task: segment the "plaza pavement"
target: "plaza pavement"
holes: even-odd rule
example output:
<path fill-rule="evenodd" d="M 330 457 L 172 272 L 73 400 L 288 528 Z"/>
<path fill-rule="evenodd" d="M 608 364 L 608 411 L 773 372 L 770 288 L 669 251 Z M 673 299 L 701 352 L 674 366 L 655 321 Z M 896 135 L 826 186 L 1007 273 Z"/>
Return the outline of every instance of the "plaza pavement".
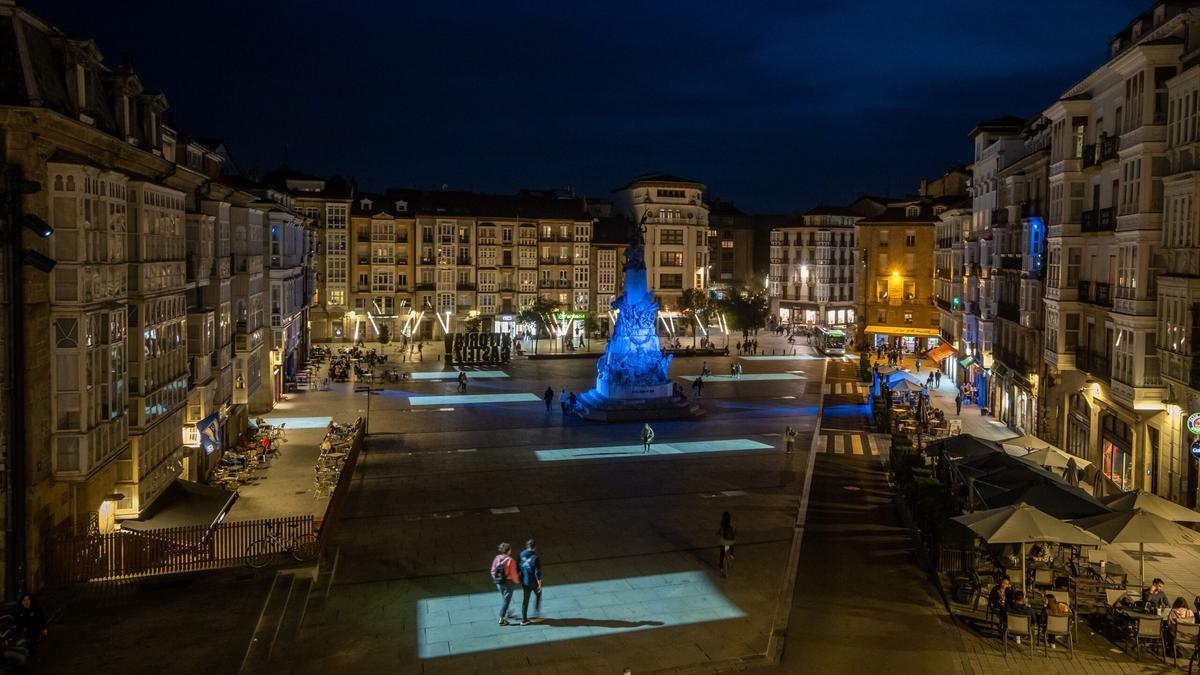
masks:
<path fill-rule="evenodd" d="M 798 379 L 714 383 L 703 392 L 704 419 L 655 423 L 658 450 L 645 457 L 628 452 L 642 425 L 588 423 L 536 402 L 459 403 L 438 407 L 412 407 L 407 399 L 414 395 L 454 395 L 454 382 L 407 381 L 372 400 L 372 433 L 354 479 L 336 536 L 336 570 L 313 590 L 296 633 L 275 639 L 270 670 L 302 673 L 353 669 L 365 672 L 620 672 L 627 666 L 638 672 L 759 659 L 767 649 L 791 548 L 798 496 L 816 415 L 823 361 L 811 358 L 792 362 L 746 362 L 746 373 L 801 371 Z M 486 573 L 498 540 L 520 545 L 529 535 L 539 539 L 546 581 L 542 625 L 499 627 L 496 621 L 497 595 Z M 547 385 L 579 392 L 592 386 L 595 365 L 588 360 L 518 361 L 503 368 L 513 377 L 471 380 L 467 394 L 541 393 Z M 716 573 L 717 525 L 722 511 L 732 511 L 739 541 L 733 574 L 725 580 Z M 800 428 L 799 452 L 783 454 L 781 432 L 787 423 Z M 701 357 L 675 360 L 672 373 L 699 372 Z M 728 371 L 729 358 L 708 358 L 714 372 Z M 563 451 L 552 462 L 538 451 Z M 700 452 L 669 452 L 682 446 Z"/>

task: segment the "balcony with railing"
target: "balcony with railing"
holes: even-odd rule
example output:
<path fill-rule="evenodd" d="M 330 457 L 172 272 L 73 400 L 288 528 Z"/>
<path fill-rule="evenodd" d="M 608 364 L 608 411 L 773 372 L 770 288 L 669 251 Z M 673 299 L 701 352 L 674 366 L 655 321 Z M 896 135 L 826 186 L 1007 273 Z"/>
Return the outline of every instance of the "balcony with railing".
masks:
<path fill-rule="evenodd" d="M 1080 280 L 1078 283 L 1078 300 L 1081 302 L 1086 302 L 1103 307 L 1112 307 L 1111 287 L 1108 283 L 1098 282 L 1093 282 L 1089 280 Z"/>
<path fill-rule="evenodd" d="M 1086 372 L 1100 380 L 1107 382 L 1111 379 L 1111 360 L 1103 354 L 1089 350 L 1084 344 L 1075 347 L 1075 367 L 1079 370 Z"/>

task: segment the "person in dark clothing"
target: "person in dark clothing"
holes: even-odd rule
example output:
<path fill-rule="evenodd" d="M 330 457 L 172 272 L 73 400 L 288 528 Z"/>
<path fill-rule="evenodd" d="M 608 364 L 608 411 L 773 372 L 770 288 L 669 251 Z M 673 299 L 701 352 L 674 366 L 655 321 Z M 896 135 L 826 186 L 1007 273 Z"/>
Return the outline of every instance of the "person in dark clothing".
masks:
<path fill-rule="evenodd" d="M 545 404 L 547 414 L 552 411 L 551 410 L 554 398 L 554 392 L 551 387 L 548 386 L 543 395 L 543 399 Z"/>
<path fill-rule="evenodd" d="M 540 614 L 540 610 L 542 594 L 542 577 L 539 557 L 536 551 L 536 543 L 534 539 L 529 539 L 526 544 L 526 548 L 519 554 L 518 569 L 523 590 L 522 605 L 522 625 L 528 625 L 533 622 L 528 617 L 529 601 L 532 594 L 535 598 L 535 613 Z"/>
<path fill-rule="evenodd" d="M 963 400 L 962 394 L 960 393 L 955 397 L 956 414 L 961 416 L 961 411 Z"/>
<path fill-rule="evenodd" d="M 573 412 L 576 408 L 578 399 L 575 393 L 571 392 L 568 397 L 568 410 Z"/>
<path fill-rule="evenodd" d="M 988 605 L 992 612 L 997 615 L 999 619 L 1000 629 L 1003 630 L 1007 623 L 1007 609 L 1013 603 L 1014 597 L 1014 591 L 1011 586 L 1011 580 L 1006 574 L 992 589 L 989 594 Z"/>
<path fill-rule="evenodd" d="M 42 608 L 30 593 L 23 593 L 14 616 L 15 626 L 19 636 L 23 636 L 26 640 L 27 649 L 32 653 L 36 650 L 39 638 L 45 636 L 47 632 L 47 624 L 44 612 Z"/>
<path fill-rule="evenodd" d="M 721 519 L 721 523 L 717 534 L 721 541 L 721 546 L 719 554 L 719 569 L 722 576 L 726 576 L 726 564 L 727 560 L 731 560 L 733 556 L 733 547 L 736 537 L 736 532 L 731 522 L 731 516 L 730 512 L 724 512 Z"/>

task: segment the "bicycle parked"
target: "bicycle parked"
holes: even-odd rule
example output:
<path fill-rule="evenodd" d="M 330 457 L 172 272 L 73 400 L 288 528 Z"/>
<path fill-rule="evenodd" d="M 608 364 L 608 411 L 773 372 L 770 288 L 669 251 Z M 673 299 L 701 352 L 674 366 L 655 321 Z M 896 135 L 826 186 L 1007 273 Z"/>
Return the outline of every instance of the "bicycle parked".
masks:
<path fill-rule="evenodd" d="M 316 559 L 317 554 L 318 542 L 316 535 L 309 533 L 293 535 L 290 541 L 286 541 L 277 525 L 270 525 L 266 535 L 247 546 L 245 553 L 245 562 L 250 568 L 261 569 L 272 563 L 278 554 L 287 553 L 298 562 L 310 562 Z M 289 524 L 288 528 L 294 530 L 299 528 L 299 524 Z"/>

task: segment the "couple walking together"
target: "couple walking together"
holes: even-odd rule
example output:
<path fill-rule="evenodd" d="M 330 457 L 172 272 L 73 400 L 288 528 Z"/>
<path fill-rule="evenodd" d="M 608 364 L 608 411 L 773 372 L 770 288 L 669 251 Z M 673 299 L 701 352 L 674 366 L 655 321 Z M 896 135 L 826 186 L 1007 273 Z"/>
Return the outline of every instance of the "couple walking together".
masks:
<path fill-rule="evenodd" d="M 506 542 L 499 543 L 498 552 L 491 565 L 491 578 L 501 596 L 501 604 L 499 614 L 499 626 L 509 626 L 508 613 L 514 591 L 519 587 L 523 590 L 522 602 L 521 625 L 529 625 L 535 622 L 529 619 L 528 610 L 531 596 L 535 597 L 535 614 L 540 614 L 542 591 L 542 579 L 540 561 L 537 552 L 535 539 L 530 539 L 515 561 L 511 554 L 512 546 Z"/>

